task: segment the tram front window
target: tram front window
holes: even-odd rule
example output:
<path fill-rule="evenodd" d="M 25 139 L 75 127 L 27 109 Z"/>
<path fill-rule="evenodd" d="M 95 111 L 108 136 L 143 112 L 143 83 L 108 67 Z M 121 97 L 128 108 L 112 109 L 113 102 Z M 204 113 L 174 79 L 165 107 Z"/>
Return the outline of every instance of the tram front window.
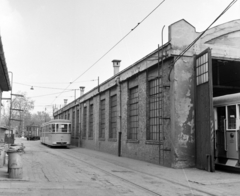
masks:
<path fill-rule="evenodd" d="M 67 124 L 57 124 L 57 132 L 67 132 Z"/>
<path fill-rule="evenodd" d="M 236 105 L 230 105 L 232 106 L 227 106 L 228 118 L 228 128 L 231 129 L 236 129 Z"/>
<path fill-rule="evenodd" d="M 55 124 L 52 124 L 52 132 L 55 132 Z"/>

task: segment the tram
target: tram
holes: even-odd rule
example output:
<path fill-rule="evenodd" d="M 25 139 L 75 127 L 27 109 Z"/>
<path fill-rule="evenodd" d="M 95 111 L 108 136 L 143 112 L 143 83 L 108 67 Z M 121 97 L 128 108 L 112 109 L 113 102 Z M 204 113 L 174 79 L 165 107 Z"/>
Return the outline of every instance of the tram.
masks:
<path fill-rule="evenodd" d="M 233 94 L 216 97 L 213 98 L 214 115 L 215 127 L 215 162 L 216 166 L 225 166 L 234 168 L 240 171 L 240 93 L 235 93 L 237 94 Z"/>
<path fill-rule="evenodd" d="M 71 124 L 70 120 L 60 119 L 54 119 L 42 125 L 40 131 L 41 135 L 40 139 L 41 143 L 51 146 L 66 146 L 70 145 L 71 133 Z"/>

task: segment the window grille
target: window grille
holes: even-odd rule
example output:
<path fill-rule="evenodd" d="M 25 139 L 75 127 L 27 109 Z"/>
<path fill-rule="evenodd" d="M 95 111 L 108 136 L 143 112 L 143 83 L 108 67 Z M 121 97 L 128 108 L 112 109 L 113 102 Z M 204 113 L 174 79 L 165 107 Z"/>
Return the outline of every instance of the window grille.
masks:
<path fill-rule="evenodd" d="M 116 138 L 117 134 L 116 136 L 117 132 L 117 95 L 113 95 L 115 96 L 111 96 L 110 99 L 110 123 L 109 138 Z"/>
<path fill-rule="evenodd" d="M 134 87 L 129 90 L 129 124 L 128 135 L 128 139 L 137 140 L 138 134 L 139 115 L 138 110 L 138 87 Z"/>
<path fill-rule="evenodd" d="M 72 132 L 71 134 L 74 138 L 75 132 L 75 111 L 73 111 L 72 114 Z"/>
<path fill-rule="evenodd" d="M 149 127 L 147 136 L 147 140 L 151 140 L 158 141 L 162 139 L 162 133 L 161 129 L 162 121 L 161 110 L 162 110 L 161 106 L 162 98 L 161 92 L 162 94 L 161 83 L 161 78 L 155 78 L 157 79 L 150 80 L 149 83 L 149 107 L 148 111 L 149 121 Z"/>
<path fill-rule="evenodd" d="M 86 138 L 87 124 L 87 107 L 84 107 L 83 112 L 83 138 Z"/>
<path fill-rule="evenodd" d="M 99 138 L 105 138 L 105 99 L 103 99 L 102 101 L 101 99 L 100 106 L 100 125 L 99 134 Z"/>
<path fill-rule="evenodd" d="M 205 54 L 196 59 L 196 79 L 197 85 L 199 85 L 203 83 L 208 82 L 208 53 Z"/>
<path fill-rule="evenodd" d="M 236 105 L 229 105 L 231 106 L 227 106 L 228 122 L 228 129 L 236 129 Z"/>
<path fill-rule="evenodd" d="M 76 135 L 78 138 L 80 130 L 79 129 L 79 116 L 80 118 L 79 112 L 79 108 L 77 111 L 76 124 Z"/>
<path fill-rule="evenodd" d="M 92 138 L 93 136 L 93 104 L 91 104 L 89 108 L 89 128 L 88 137 Z"/>

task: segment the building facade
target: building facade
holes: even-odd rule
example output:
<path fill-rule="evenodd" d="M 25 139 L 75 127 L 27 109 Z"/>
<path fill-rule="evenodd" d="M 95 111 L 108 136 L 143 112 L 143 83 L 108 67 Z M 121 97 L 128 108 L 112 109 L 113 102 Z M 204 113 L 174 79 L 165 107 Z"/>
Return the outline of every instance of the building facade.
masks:
<path fill-rule="evenodd" d="M 221 95 L 235 93 L 240 91 L 240 81 L 231 84 L 232 79 L 237 80 L 237 76 L 230 73 L 240 73 L 240 20 L 233 21 L 211 28 L 200 37 L 194 26 L 184 20 L 180 20 L 169 26 L 169 33 L 168 42 L 122 71 L 118 72 L 120 61 L 114 59 L 113 64 L 116 70 L 114 76 L 54 113 L 54 118 L 70 119 L 72 123 L 72 144 L 77 146 L 109 153 L 120 156 L 128 157 L 175 168 L 180 168 L 196 166 L 201 169 L 214 170 L 211 165 L 214 161 L 213 145 L 214 141 L 214 123 L 212 117 L 212 98 Z M 180 53 L 196 39 L 196 43 L 179 58 Z"/>

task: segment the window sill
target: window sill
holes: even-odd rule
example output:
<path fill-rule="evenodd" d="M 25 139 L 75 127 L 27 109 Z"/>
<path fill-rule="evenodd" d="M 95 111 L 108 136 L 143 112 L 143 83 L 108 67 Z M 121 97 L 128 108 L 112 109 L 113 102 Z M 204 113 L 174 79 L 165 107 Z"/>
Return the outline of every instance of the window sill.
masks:
<path fill-rule="evenodd" d="M 82 137 L 83 140 L 86 140 L 86 137 Z"/>
<path fill-rule="evenodd" d="M 105 138 L 99 138 L 99 141 L 105 141 Z"/>
<path fill-rule="evenodd" d="M 115 142 L 118 140 L 115 138 L 109 138 L 108 141 Z"/>
<path fill-rule="evenodd" d="M 152 145 L 162 145 L 163 143 L 163 141 L 158 142 L 160 141 L 147 140 L 149 141 L 145 141 L 145 144 Z"/>
<path fill-rule="evenodd" d="M 129 139 L 128 138 L 127 143 L 139 143 L 139 140 L 133 140 Z"/>

